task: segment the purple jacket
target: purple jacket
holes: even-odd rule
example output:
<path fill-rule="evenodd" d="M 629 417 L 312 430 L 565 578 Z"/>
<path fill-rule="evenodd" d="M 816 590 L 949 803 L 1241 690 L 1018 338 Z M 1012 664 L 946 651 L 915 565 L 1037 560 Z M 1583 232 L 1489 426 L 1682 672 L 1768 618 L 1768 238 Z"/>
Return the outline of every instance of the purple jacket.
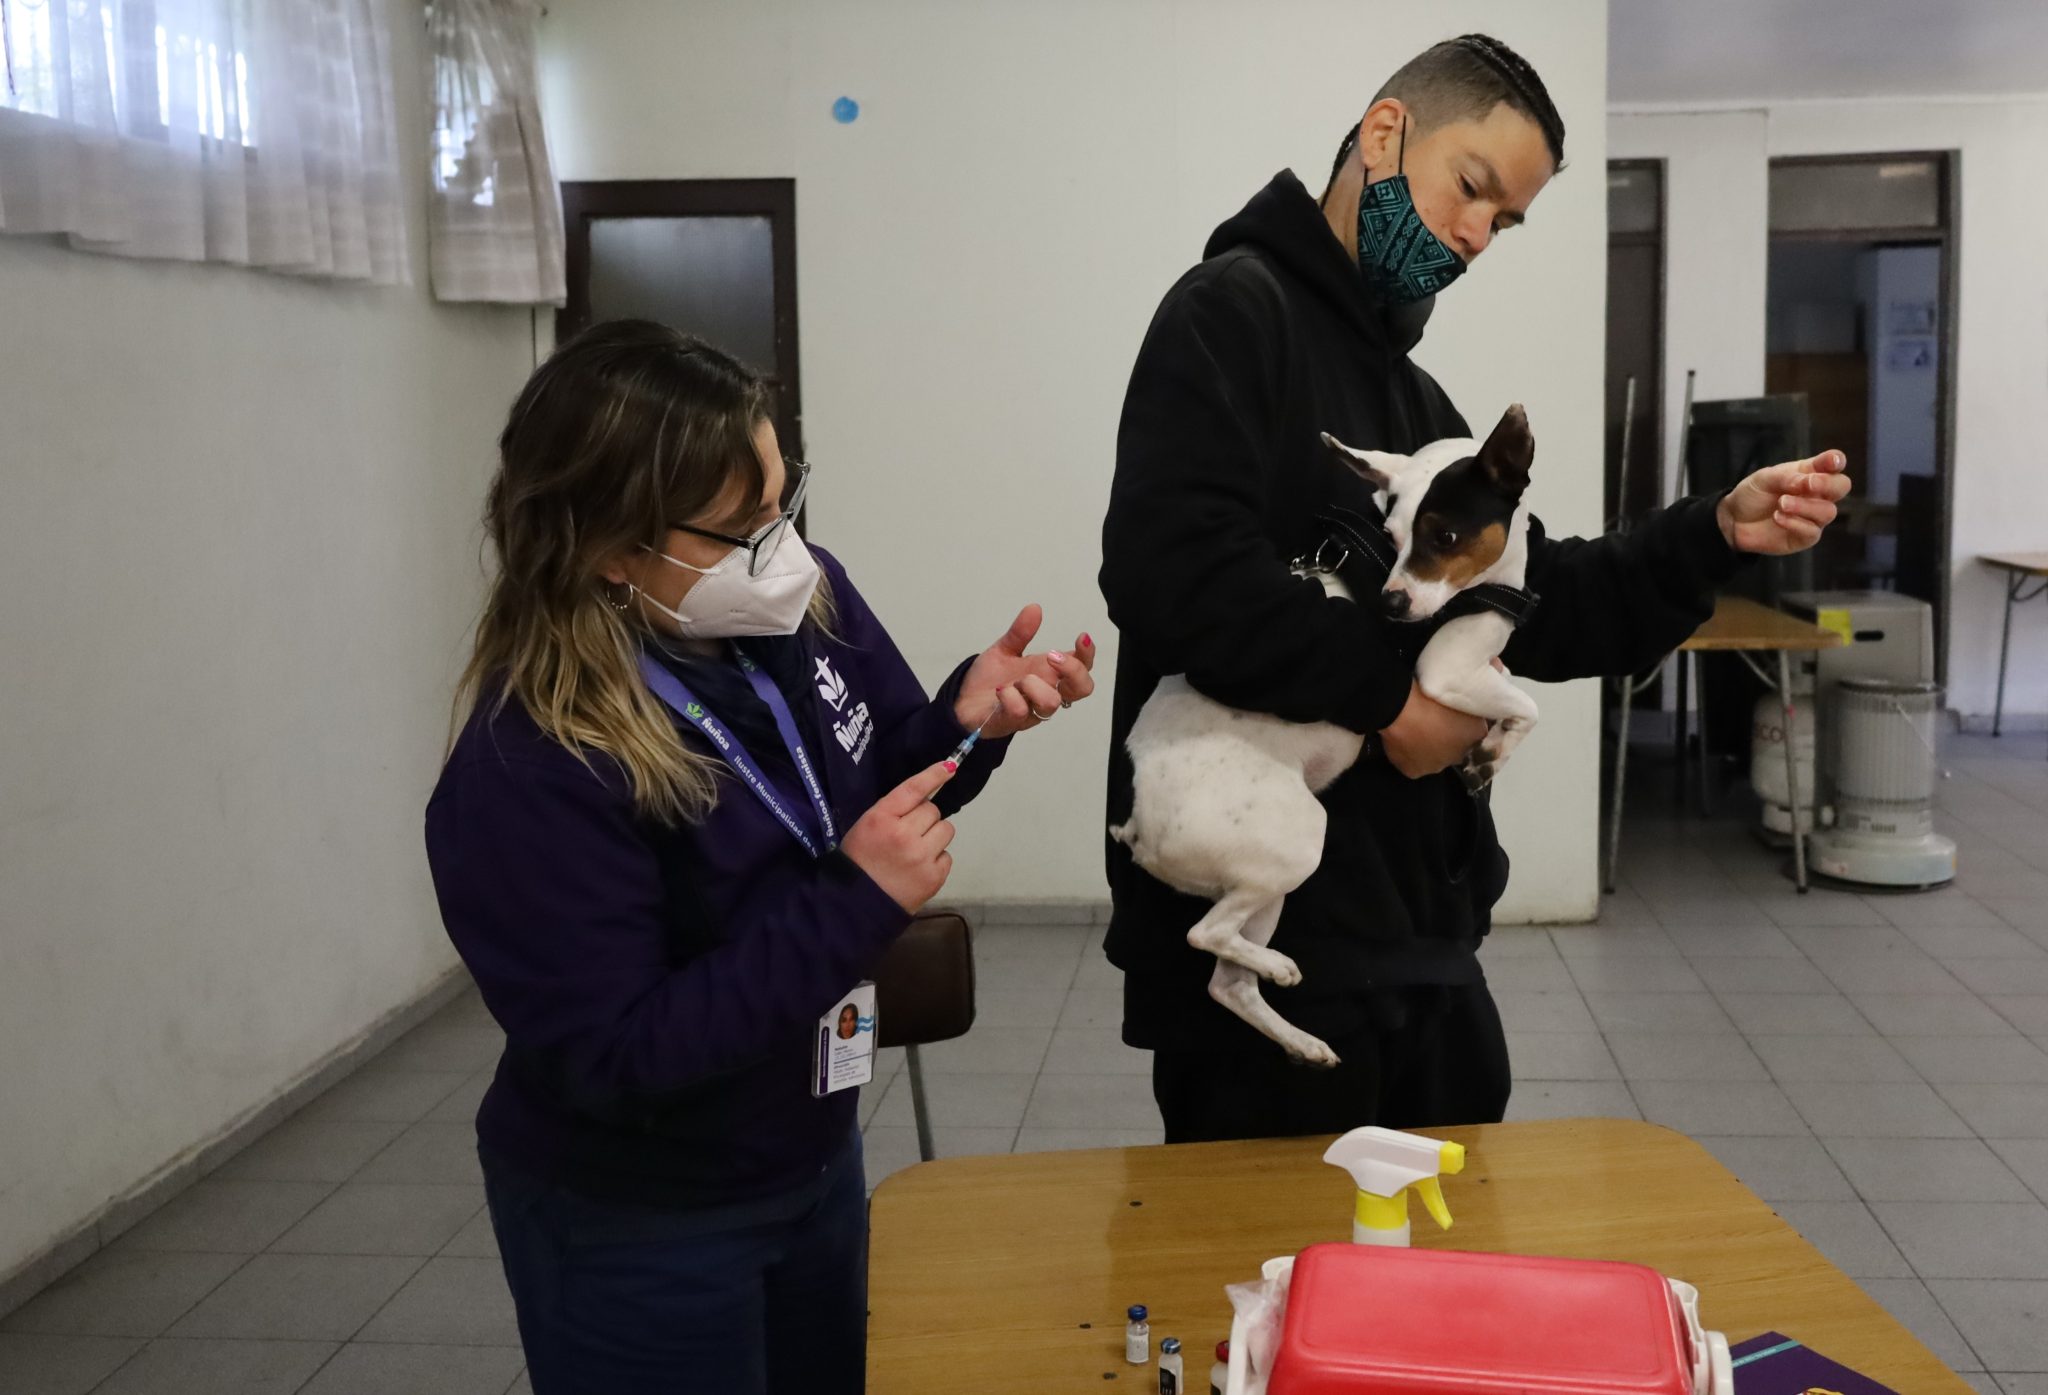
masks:
<path fill-rule="evenodd" d="M 713 1204 L 768 1195 L 809 1181 L 844 1147 L 855 1122 L 856 1091 L 815 1098 L 809 1092 L 816 1021 L 868 972 L 910 918 L 842 853 L 814 860 L 738 779 L 722 779 L 718 806 L 699 824 L 668 828 L 636 814 L 621 769 L 595 752 L 588 764 L 541 732 L 517 700 L 496 713 L 484 702 L 459 734 L 426 812 L 427 851 L 446 929 L 508 1041 L 477 1121 L 482 1146 L 509 1164 L 598 1197 L 667 1206 Z M 965 662 L 931 700 L 835 558 L 815 549 L 837 605 L 836 638 L 803 630 L 768 667 L 800 720 L 842 833 L 885 792 L 946 755 L 965 733 L 952 712 Z M 979 792 L 1001 759 L 1006 742 L 980 744 L 938 800 L 948 814 Z M 685 742 L 708 755 L 712 748 L 694 728 L 679 722 Z M 811 812 L 800 787 L 782 790 L 791 807 Z"/>

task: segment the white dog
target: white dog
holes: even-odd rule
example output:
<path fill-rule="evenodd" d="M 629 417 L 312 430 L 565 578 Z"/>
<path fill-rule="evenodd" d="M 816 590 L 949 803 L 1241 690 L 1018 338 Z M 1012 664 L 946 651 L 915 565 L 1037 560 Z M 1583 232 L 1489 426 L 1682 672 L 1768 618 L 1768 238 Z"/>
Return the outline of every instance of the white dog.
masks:
<path fill-rule="evenodd" d="M 1210 995 L 1301 1061 L 1331 1067 L 1339 1059 L 1326 1043 L 1290 1024 L 1262 999 L 1259 977 L 1290 987 L 1302 978 L 1294 961 L 1268 946 L 1287 896 L 1317 869 L 1325 841 L 1326 811 L 1317 796 L 1358 759 L 1363 736 L 1330 723 L 1296 723 L 1222 706 L 1177 676 L 1162 680 L 1141 711 L 1126 742 L 1134 767 L 1134 804 L 1130 821 L 1110 830 L 1148 873 L 1184 892 L 1211 898 L 1216 904 L 1188 933 L 1188 943 L 1218 957 Z M 1354 450 L 1326 434 L 1322 438 L 1337 457 L 1375 488 L 1397 556 L 1377 603 L 1393 619 L 1431 619 L 1456 595 L 1480 584 L 1522 589 L 1527 561 L 1526 491 L 1534 441 L 1518 404 L 1510 408 L 1483 445 L 1468 438 L 1438 440 L 1410 457 Z M 1444 622 L 1417 659 L 1416 680 L 1424 693 L 1443 704 L 1488 720 L 1489 731 L 1461 772 L 1474 791 L 1488 782 L 1537 721 L 1537 706 L 1494 662 L 1512 634 L 1513 619 L 1496 609 L 1483 609 Z M 1333 573 L 1318 574 L 1334 605 L 1356 603 Z"/>

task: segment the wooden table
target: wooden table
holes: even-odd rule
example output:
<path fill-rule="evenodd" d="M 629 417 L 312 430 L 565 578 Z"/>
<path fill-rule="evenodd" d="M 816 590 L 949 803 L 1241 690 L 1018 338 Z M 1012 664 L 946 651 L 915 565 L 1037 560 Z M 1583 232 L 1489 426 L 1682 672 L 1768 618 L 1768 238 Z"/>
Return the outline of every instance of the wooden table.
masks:
<path fill-rule="evenodd" d="M 1329 1139 L 1292 1139 L 949 1159 L 917 1166 L 886 1179 L 872 1200 L 868 1388 L 878 1395 L 1154 1391 L 1157 1369 L 1126 1366 L 1121 1355 L 1125 1308 L 1148 1304 L 1154 1349 L 1166 1335 L 1182 1339 L 1188 1386 L 1202 1391 L 1215 1344 L 1229 1332 L 1226 1284 L 1256 1279 L 1263 1260 L 1350 1235 L 1351 1179 L 1319 1160 Z M 1415 1205 L 1418 1245 L 1636 1261 L 1700 1287 L 1704 1320 L 1736 1341 L 1777 1329 L 1907 1395 L 1967 1395 L 1968 1386 L 1694 1142 L 1666 1128 L 1605 1118 L 1431 1130 L 1469 1148 L 1466 1171 L 1444 1181 L 1455 1228 L 1441 1233 Z"/>
<path fill-rule="evenodd" d="M 1706 652 L 1737 652 L 1778 695 L 1785 722 L 1785 752 L 1797 891 L 1808 891 L 1804 833 L 1799 822 L 1799 796 L 1793 739 L 1795 711 L 1792 695 L 1790 657 L 1793 653 L 1816 652 L 1845 644 L 1847 636 L 1743 597 L 1719 596 L 1712 616 L 1679 647 L 1681 666 L 1685 655 Z M 1612 793 L 1605 888 L 1611 894 L 1616 888 L 1629 722 L 1634 695 L 1646 682 L 1623 676 L 1620 726 Z M 1775 679 L 1747 657 L 1751 652 L 1774 652 L 1777 662 Z M 1700 725 L 1702 760 L 1701 783 L 1704 798 L 1706 733 L 1703 719 Z M 1683 725 L 1679 726 L 1680 761 L 1683 769 Z M 1683 684 L 1681 679 L 1679 720 L 1683 724 Z"/>
<path fill-rule="evenodd" d="M 1811 651 L 1838 646 L 1846 641 L 1839 633 L 1744 597 L 1717 596 L 1713 615 L 1679 647 L 1684 652 L 1774 651 L 1781 653 Z"/>
<path fill-rule="evenodd" d="M 2013 610 L 2016 604 L 2025 604 L 2048 592 L 2048 552 L 1981 554 L 1979 561 L 2006 572 L 2006 591 L 1999 671 L 1995 704 L 1993 736 L 2001 735 L 2003 697 L 2005 687 Z M 2022 591 L 2029 580 L 2038 582 L 2032 591 Z"/>

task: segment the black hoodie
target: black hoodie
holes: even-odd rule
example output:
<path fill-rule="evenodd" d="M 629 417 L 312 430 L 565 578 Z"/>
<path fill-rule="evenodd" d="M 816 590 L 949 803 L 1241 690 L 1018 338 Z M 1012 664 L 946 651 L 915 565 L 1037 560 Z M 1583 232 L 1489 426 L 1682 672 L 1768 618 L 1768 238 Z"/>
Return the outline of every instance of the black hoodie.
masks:
<path fill-rule="evenodd" d="M 1216 701 L 1297 721 L 1331 721 L 1372 737 L 1400 714 L 1429 625 L 1396 625 L 1291 573 L 1288 562 L 1315 549 L 1345 515 L 1379 518 L 1366 485 L 1333 461 L 1318 439 L 1325 430 L 1352 446 L 1407 454 L 1436 439 L 1473 434 L 1441 388 L 1409 359 L 1428 307 L 1389 311 L 1376 302 L 1319 207 L 1292 173 L 1283 172 L 1211 236 L 1203 260 L 1168 291 L 1141 346 L 1124 403 L 1099 581 L 1119 638 L 1107 801 L 1111 825 L 1130 816 L 1131 767 L 1123 742 L 1160 677 L 1179 673 Z M 1289 897 L 1273 942 L 1303 969 L 1299 988 L 1263 988 L 1275 1008 L 1304 1029 L 1329 1038 L 1363 1026 L 1378 989 L 1480 982 L 1476 953 L 1509 872 L 1485 802 L 1468 796 L 1454 772 L 1410 781 L 1386 762 L 1370 738 L 1362 759 L 1323 794 L 1329 824 L 1320 869 Z M 1675 647 L 1711 612 L 1711 590 L 1738 567 L 1706 500 L 1683 500 L 1622 536 L 1550 541 L 1532 518 L 1527 587 L 1542 598 L 1503 656 L 1515 674 L 1540 681 L 1639 671 Z M 1209 902 L 1177 892 L 1138 869 L 1122 845 L 1107 843 L 1113 911 L 1106 952 L 1125 973 L 1124 1040 L 1146 1049 L 1228 1048 L 1265 1042 L 1205 994 L 1214 960 L 1184 942 Z M 1355 595 L 1378 590 L 1379 579 L 1345 572 Z"/>

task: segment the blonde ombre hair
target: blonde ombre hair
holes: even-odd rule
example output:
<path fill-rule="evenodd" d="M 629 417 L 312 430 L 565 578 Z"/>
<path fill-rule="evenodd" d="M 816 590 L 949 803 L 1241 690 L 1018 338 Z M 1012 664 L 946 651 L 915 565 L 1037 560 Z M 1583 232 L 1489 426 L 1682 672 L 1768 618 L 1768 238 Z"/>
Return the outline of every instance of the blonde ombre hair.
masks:
<path fill-rule="evenodd" d="M 484 525 L 499 564 L 456 695 L 456 718 L 486 702 L 493 714 L 516 699 L 543 731 L 587 762 L 592 751 L 608 754 L 623 768 L 640 812 L 669 824 L 701 819 L 716 804 L 719 763 L 686 747 L 669 712 L 648 689 L 636 666 L 646 624 L 610 598 L 602 569 L 635 548 L 663 549 L 671 522 L 694 518 L 736 485 L 758 498 L 766 480 L 753 433 L 772 414 L 769 387 L 759 375 L 704 341 L 649 321 L 619 321 L 596 325 L 558 348 L 531 376 L 511 410 L 500 440 L 500 463 L 487 498 Z M 832 602 L 822 583 L 812 604 L 810 623 L 829 626 Z"/>

